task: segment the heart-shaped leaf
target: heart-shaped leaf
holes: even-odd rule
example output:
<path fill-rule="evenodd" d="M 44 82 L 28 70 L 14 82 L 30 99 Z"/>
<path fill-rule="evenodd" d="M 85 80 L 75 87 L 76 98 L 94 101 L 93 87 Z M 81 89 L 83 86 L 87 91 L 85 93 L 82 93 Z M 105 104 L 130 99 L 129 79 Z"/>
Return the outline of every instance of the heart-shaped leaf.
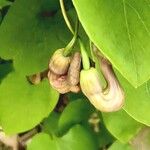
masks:
<path fill-rule="evenodd" d="M 91 39 L 101 51 L 113 64 L 129 82 L 136 87 L 142 84 L 147 81 L 150 77 L 150 66 L 149 68 L 150 60 L 149 58 L 150 54 L 150 18 L 149 11 L 150 13 L 149 1 L 138 0 L 78 0 L 73 0 L 74 5 L 76 9 L 80 20 L 85 30 Z"/>
<path fill-rule="evenodd" d="M 6 133 L 11 134 L 12 134 L 25 131 L 30 129 L 37 125 L 45 117 L 53 110 L 57 102 L 58 98 L 58 93 L 50 87 L 49 83 L 45 80 L 43 81 L 38 85 L 32 85 L 26 80 L 16 72 L 12 72 L 5 77 L 0 85 L 0 119 L 1 125 Z"/>
<path fill-rule="evenodd" d="M 64 47 L 66 45 L 66 41 L 69 41 L 71 38 L 70 34 L 64 22 L 62 15 L 58 9 L 59 7 L 59 2 L 56 0 L 49 1 L 49 0 L 40 1 L 38 0 L 16 0 L 11 7 L 5 18 L 2 23 L 0 30 L 0 56 L 5 59 L 12 59 L 14 64 L 14 68 L 18 70 L 22 75 L 28 75 L 39 72 L 47 68 L 50 57 L 56 49 Z"/>
<path fill-rule="evenodd" d="M 49 1 L 49 0 L 42 1 L 36 0 L 16 0 L 11 7 L 4 20 L 0 28 L 0 56 L 3 58 L 12 60 L 14 69 L 15 71 L 4 78 L 0 86 L 0 118 L 2 126 L 7 133 L 15 133 L 24 131 L 33 128 L 37 124 L 52 111 L 56 104 L 58 99 L 58 93 L 51 88 L 49 84 L 46 80 L 36 86 L 32 85 L 27 81 L 26 76 L 35 73 L 42 71 L 48 67 L 48 62 L 52 54 L 57 48 L 64 47 L 66 41 L 70 40 L 70 34 L 67 29 L 62 16 L 58 9 L 59 9 L 59 2 L 56 0 Z M 5 71 L 7 66 L 1 68 L 2 73 Z"/>

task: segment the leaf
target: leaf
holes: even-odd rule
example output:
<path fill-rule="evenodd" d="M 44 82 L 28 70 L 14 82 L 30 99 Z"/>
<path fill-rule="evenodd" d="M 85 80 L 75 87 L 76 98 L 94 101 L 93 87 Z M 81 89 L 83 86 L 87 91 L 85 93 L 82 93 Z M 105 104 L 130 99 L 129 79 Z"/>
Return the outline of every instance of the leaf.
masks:
<path fill-rule="evenodd" d="M 30 129 L 37 125 L 43 118 L 48 116 L 48 115 L 54 108 L 57 102 L 58 98 L 58 93 L 50 87 L 48 82 L 45 80 L 38 85 L 32 85 L 23 77 L 17 72 L 12 72 L 7 75 L 0 85 L 0 119 L 1 125 L 6 133 L 8 134 L 12 134 L 25 131 Z"/>
<path fill-rule="evenodd" d="M 0 25 L 2 20 L 2 14 L 0 10 Z"/>
<path fill-rule="evenodd" d="M 54 148 L 55 147 L 56 149 L 55 142 L 52 142 L 50 136 L 48 134 L 44 133 L 40 133 L 36 135 L 32 138 L 32 140 L 27 146 L 27 150 L 50 150 L 50 148 Z"/>
<path fill-rule="evenodd" d="M 57 102 L 58 98 L 58 93 L 51 88 L 46 80 L 40 84 L 36 86 L 32 85 L 27 82 L 26 76 L 32 74 L 45 70 L 48 66 L 48 62 L 53 52 L 57 49 L 64 46 L 67 40 L 70 39 L 70 35 L 67 29 L 62 16 L 60 12 L 58 12 L 59 6 L 59 0 L 47 0 L 43 1 L 35 0 L 30 1 L 24 0 L 16 0 L 13 4 L 5 18 L 0 28 L 0 56 L 5 59 L 11 59 L 13 62 L 13 67 L 15 71 L 7 76 L 3 81 L 0 86 L 0 120 L 5 131 L 10 134 L 21 132 L 31 129 L 47 116 L 54 108 Z M 2 71 L 4 73 L 4 67 Z"/>
<path fill-rule="evenodd" d="M 59 129 L 59 134 L 62 134 L 67 131 L 70 127 L 74 125 L 82 122 L 86 120 L 88 120 L 88 119 L 90 115 L 94 110 L 93 108 L 87 100 L 86 98 L 81 98 L 83 99 L 80 99 L 70 102 L 65 109 L 60 117 L 58 125 Z"/>
<path fill-rule="evenodd" d="M 116 141 L 116 142 L 112 144 L 110 148 L 107 150 L 119 150 L 117 149 L 122 150 L 135 150 L 128 144 L 123 144 L 118 141 Z"/>
<path fill-rule="evenodd" d="M 13 2 L 11 2 L 7 0 L 0 0 L 0 9 L 1 9 L 5 6 L 7 6 L 11 4 Z"/>
<path fill-rule="evenodd" d="M 58 123 L 60 116 L 60 114 L 55 112 L 52 112 L 48 117 L 43 120 L 42 125 L 42 131 L 48 134 L 56 134 L 58 130 Z"/>
<path fill-rule="evenodd" d="M 150 9 L 150 2 L 146 0 L 145 1 L 141 0 L 135 1 L 137 0 L 77 0 L 73 0 L 74 5 L 76 9 L 80 20 L 86 32 L 90 38 L 96 45 L 101 51 L 112 63 L 119 71 L 130 83 L 136 87 L 139 86 L 145 82 L 150 78 L 150 66 L 149 68 L 150 60 L 149 58 L 150 54 L 150 17 L 149 13 Z"/>
<path fill-rule="evenodd" d="M 14 73 L 10 74 L 5 78 L 0 86 L 0 119 L 5 132 L 10 133 L 16 133 L 25 131 L 32 128 L 48 115 L 52 111 L 56 104 L 58 99 L 58 93 L 53 90 L 46 81 L 37 86 L 31 85 L 27 82 L 26 76 L 32 74 L 45 70 L 48 66 L 49 59 L 55 50 L 65 46 L 67 42 L 71 40 L 71 35 L 68 30 L 65 23 L 61 13 L 59 10 L 59 0 L 47 0 L 43 1 L 35 0 L 30 1 L 28 0 L 15 0 L 15 1 L 6 16 L 0 28 L 0 56 L 5 59 L 11 59 L 13 62 Z M 4 72 L 5 68 L 1 71 Z"/>
<path fill-rule="evenodd" d="M 136 120 L 148 126 L 150 126 L 150 113 L 149 109 L 150 103 L 150 80 L 145 83 L 141 86 L 137 88 L 135 88 L 125 79 L 117 72 L 116 73 L 124 90 L 125 94 L 125 103 L 124 107 L 123 107 L 126 112 Z"/>
<path fill-rule="evenodd" d="M 62 15 L 59 10 L 59 0 L 50 0 L 52 1 L 46 0 L 42 1 L 36 0 L 16 0 L 10 9 L 7 15 L 3 21 L 1 25 L 0 32 L 0 42 L 1 40 L 0 49 L 0 56 L 5 59 L 13 59 L 14 67 L 16 69 L 23 75 L 28 75 L 36 73 L 41 71 L 47 68 L 49 60 L 51 56 L 56 49 L 64 47 L 69 40 L 71 39 L 71 35 L 68 31 L 63 19 Z"/>
<path fill-rule="evenodd" d="M 51 138 L 50 137 L 49 135 L 42 133 L 39 134 L 34 137 L 33 138 L 31 142 L 31 143 L 28 144 L 27 149 L 28 150 L 50 150 L 48 149 L 57 150 L 97 150 L 94 139 L 92 137 L 88 132 L 88 131 L 81 126 L 80 125 L 76 125 L 76 126 L 69 130 L 69 132 L 67 134 L 60 138 L 55 137 Z"/>
<path fill-rule="evenodd" d="M 112 113 L 105 113 L 101 114 L 103 115 L 104 122 L 107 128 L 113 136 L 117 138 L 117 139 L 123 143 L 126 143 L 127 142 L 135 136 L 143 126 L 143 125 L 137 122 L 127 114 L 124 110 L 120 110 L 120 111 Z"/>

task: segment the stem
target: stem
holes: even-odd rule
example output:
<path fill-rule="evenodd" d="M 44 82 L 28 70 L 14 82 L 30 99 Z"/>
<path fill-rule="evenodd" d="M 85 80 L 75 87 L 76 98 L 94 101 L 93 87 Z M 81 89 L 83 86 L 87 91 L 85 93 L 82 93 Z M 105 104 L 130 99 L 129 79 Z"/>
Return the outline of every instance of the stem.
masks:
<path fill-rule="evenodd" d="M 38 133 L 38 129 L 36 128 L 35 128 L 30 131 L 19 137 L 19 141 L 22 146 L 24 146 L 28 140 L 32 138 L 32 137 Z"/>
<path fill-rule="evenodd" d="M 75 34 L 72 39 L 69 43 L 65 48 L 63 54 L 65 56 L 66 56 L 71 52 L 72 48 L 74 45 L 76 41 L 77 37 Z"/>
<path fill-rule="evenodd" d="M 69 20 L 65 9 L 63 0 L 59 0 L 61 8 L 62 13 L 67 26 L 68 26 L 68 28 L 74 36 L 74 34 L 75 34 L 73 29 Z"/>
<path fill-rule="evenodd" d="M 59 0 L 61 8 L 62 13 L 67 26 L 68 26 L 68 28 L 74 36 L 73 38 L 66 47 L 64 51 L 64 56 L 68 55 L 71 51 L 74 44 L 77 38 L 77 37 L 80 38 L 77 36 L 78 28 L 78 20 L 77 23 L 76 28 L 74 33 L 74 31 L 69 20 L 65 9 L 64 2 L 63 0 Z M 89 69 L 90 67 L 89 57 L 88 56 L 85 48 L 81 40 L 80 39 L 79 40 L 78 38 L 79 42 L 81 48 L 81 52 L 83 61 L 83 68 L 85 69 Z"/>
<path fill-rule="evenodd" d="M 64 53 L 63 52 L 64 56 L 67 56 L 71 51 L 77 39 L 78 32 L 79 22 L 77 17 L 75 28 L 75 32 L 74 35 L 72 39 L 66 47 L 65 46 Z"/>
<path fill-rule="evenodd" d="M 88 55 L 86 51 L 85 47 L 80 38 L 78 40 L 80 45 L 82 58 L 83 68 L 83 69 L 88 70 L 90 67 L 90 63 Z"/>

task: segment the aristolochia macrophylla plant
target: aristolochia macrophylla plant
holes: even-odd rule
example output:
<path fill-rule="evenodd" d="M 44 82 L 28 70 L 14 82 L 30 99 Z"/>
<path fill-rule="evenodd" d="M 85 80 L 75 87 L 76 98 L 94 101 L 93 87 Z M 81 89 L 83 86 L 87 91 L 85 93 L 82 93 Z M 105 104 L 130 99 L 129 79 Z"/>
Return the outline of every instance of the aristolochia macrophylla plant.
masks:
<path fill-rule="evenodd" d="M 44 150 L 49 149 L 56 150 L 60 149 L 65 150 L 100 150 L 105 149 L 109 150 L 120 149 L 124 150 L 144 147 L 144 150 L 149 150 L 150 145 L 149 140 L 150 113 L 149 109 L 150 103 L 150 66 L 150 33 L 149 29 L 150 25 L 150 9 L 148 0 L 140 0 L 136 1 L 128 0 L 117 1 L 113 0 L 22 0 L 0 0 L 0 104 L 0 133 L 7 133 L 0 135 L 0 150 L 3 145 L 14 148 L 14 150 L 21 150 L 21 148 L 29 150 Z M 141 130 L 145 125 L 147 126 L 147 130 Z M 7 136 L 7 134 L 15 136 Z"/>

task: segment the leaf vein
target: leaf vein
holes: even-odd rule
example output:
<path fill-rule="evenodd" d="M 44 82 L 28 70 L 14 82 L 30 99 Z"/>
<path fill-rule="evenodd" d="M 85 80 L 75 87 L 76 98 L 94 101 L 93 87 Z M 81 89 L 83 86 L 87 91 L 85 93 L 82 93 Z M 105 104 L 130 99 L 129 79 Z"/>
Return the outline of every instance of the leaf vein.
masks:
<path fill-rule="evenodd" d="M 145 1 L 148 5 L 150 8 L 150 1 L 149 0 L 145 0 Z"/>
<path fill-rule="evenodd" d="M 136 76 L 136 82 L 138 79 L 138 75 L 137 66 L 134 53 L 133 50 L 132 42 L 130 33 L 129 28 L 127 17 L 126 7 L 125 4 L 125 0 L 123 0 L 123 7 L 125 20 L 127 32 L 129 41 L 131 54 L 133 59 L 133 63 L 135 68 Z"/>
<path fill-rule="evenodd" d="M 150 96 L 150 89 L 147 81 L 146 84 L 146 91 L 149 96 Z"/>
<path fill-rule="evenodd" d="M 136 8 L 135 8 L 130 4 L 126 2 L 127 5 L 132 8 L 137 15 L 139 19 L 142 23 L 149 36 L 150 36 L 150 32 L 146 25 L 144 21 L 139 13 Z"/>

